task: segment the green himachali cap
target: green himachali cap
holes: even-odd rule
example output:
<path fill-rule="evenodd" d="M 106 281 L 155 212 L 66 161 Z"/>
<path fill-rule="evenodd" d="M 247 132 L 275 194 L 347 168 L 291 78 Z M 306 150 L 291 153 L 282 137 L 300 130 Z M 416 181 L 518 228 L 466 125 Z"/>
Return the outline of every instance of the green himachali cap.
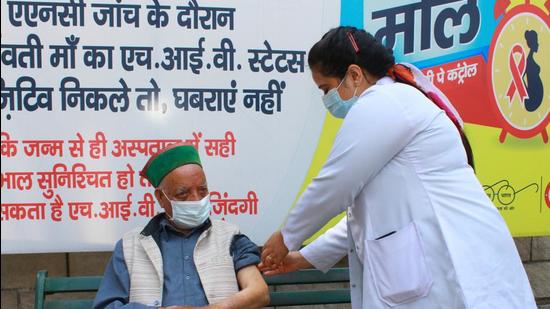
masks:
<path fill-rule="evenodd" d="M 161 182 L 163 178 L 173 170 L 181 166 L 189 164 L 196 164 L 202 166 L 198 152 L 194 146 L 184 143 L 179 143 L 175 144 L 172 144 L 159 151 L 159 152 L 151 157 L 145 165 L 143 169 L 139 174 L 144 177 L 156 188 Z"/>

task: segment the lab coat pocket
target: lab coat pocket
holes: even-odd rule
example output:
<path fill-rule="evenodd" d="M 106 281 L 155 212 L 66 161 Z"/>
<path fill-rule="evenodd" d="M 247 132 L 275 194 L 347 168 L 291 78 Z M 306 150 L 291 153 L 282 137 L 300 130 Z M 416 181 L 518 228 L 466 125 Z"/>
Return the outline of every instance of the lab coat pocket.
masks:
<path fill-rule="evenodd" d="M 369 266 L 374 279 L 374 284 L 381 299 L 390 306 L 395 306 L 400 304 L 412 302 L 427 295 L 431 288 L 433 281 L 430 271 L 427 267 L 422 248 L 420 236 L 415 224 L 412 222 L 402 229 L 392 234 L 377 240 L 367 240 L 365 248 Z"/>

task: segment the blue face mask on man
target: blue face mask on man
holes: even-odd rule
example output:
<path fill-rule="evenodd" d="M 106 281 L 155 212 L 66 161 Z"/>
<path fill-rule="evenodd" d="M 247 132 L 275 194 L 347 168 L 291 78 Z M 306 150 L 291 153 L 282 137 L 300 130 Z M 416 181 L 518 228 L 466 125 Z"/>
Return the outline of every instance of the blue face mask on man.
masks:
<path fill-rule="evenodd" d="M 172 216 L 170 219 L 176 226 L 182 229 L 191 229 L 197 227 L 203 223 L 207 220 L 210 214 L 212 207 L 210 201 L 209 195 L 208 195 L 199 201 L 180 201 L 170 200 L 164 192 L 165 191 L 161 191 L 170 202 L 172 207 Z"/>
<path fill-rule="evenodd" d="M 324 95 L 322 99 L 324 104 L 326 108 L 334 117 L 339 118 L 345 118 L 345 117 L 351 108 L 356 102 L 359 98 L 356 96 L 357 88 L 356 86 L 353 96 L 347 100 L 343 100 L 338 92 L 338 89 L 342 84 L 347 76 L 340 82 L 340 84 L 335 88 L 331 89 L 328 93 Z"/>

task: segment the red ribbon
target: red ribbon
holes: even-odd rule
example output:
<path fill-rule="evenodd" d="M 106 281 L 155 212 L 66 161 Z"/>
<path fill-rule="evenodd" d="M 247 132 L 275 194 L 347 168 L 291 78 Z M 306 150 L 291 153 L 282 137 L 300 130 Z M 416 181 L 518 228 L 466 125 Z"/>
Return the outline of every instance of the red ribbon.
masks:
<path fill-rule="evenodd" d="M 521 45 L 515 44 L 512 49 L 509 56 L 509 65 L 510 71 L 512 75 L 512 80 L 510 83 L 506 96 L 509 97 L 510 102 L 512 101 L 513 97 L 517 91 L 520 97 L 522 103 L 526 97 L 528 97 L 526 89 L 522 79 L 522 76 L 525 71 L 526 67 L 525 53 Z M 515 63 L 514 54 L 520 53 L 521 57 L 519 63 Z"/>

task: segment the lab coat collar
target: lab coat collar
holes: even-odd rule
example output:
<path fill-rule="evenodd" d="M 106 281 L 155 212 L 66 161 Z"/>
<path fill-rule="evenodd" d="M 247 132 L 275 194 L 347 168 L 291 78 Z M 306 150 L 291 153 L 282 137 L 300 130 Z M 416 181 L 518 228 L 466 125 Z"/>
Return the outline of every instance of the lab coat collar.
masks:
<path fill-rule="evenodd" d="M 392 78 L 388 76 L 383 76 L 385 77 L 380 78 L 374 85 L 369 87 L 363 91 L 359 97 L 361 97 L 368 93 L 368 92 L 372 91 L 377 87 L 375 86 L 380 86 L 390 84 L 396 83 L 395 82 Z"/>

